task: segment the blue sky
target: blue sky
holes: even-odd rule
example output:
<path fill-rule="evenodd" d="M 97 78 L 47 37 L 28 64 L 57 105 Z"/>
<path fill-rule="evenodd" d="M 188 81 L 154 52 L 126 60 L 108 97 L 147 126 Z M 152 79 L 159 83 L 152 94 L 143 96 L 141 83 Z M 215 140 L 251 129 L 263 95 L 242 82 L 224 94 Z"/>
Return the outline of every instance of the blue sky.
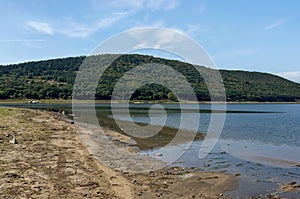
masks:
<path fill-rule="evenodd" d="M 175 29 L 184 33 L 191 37 L 203 46 L 212 57 L 219 69 L 236 69 L 267 72 L 280 75 L 300 83 L 300 0 L 253 0 L 249 1 L 231 0 L 209 0 L 205 1 L 197 0 L 111 0 L 107 1 L 101 0 L 43 0 L 0 0 L 1 9 L 0 16 L 0 64 L 17 63 L 27 61 L 89 54 L 99 43 L 112 36 L 126 30 L 139 27 L 151 26 Z"/>

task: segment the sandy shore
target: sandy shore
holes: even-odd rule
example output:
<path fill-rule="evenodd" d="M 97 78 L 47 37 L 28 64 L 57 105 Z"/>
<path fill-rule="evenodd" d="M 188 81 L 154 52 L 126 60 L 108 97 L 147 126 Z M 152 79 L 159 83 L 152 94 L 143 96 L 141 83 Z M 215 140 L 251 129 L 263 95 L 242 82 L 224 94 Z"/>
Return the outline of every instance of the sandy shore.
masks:
<path fill-rule="evenodd" d="M 92 132 L 88 132 L 84 135 L 76 132 L 75 125 L 63 120 L 56 114 L 42 111 L 34 110 L 6 108 L 0 108 L 0 198 L 153 198 L 157 197 L 166 198 L 227 198 L 225 191 L 235 189 L 238 183 L 235 177 L 220 173 L 205 173 L 197 172 L 191 169 L 177 168 L 168 168 L 142 173 L 133 173 L 121 164 L 126 158 L 133 167 L 143 167 L 133 162 L 134 158 L 143 158 L 144 164 L 156 166 L 162 163 L 158 161 L 138 154 L 133 141 L 129 138 L 111 131 L 104 131 L 108 136 L 124 153 L 117 155 L 113 149 L 104 151 L 100 151 L 94 139 L 82 145 L 82 139 L 91 139 Z M 112 165 L 108 164 L 111 157 L 114 157 L 114 164 L 119 161 L 120 165 Z M 9 142 L 16 135 L 17 144 Z M 102 142 L 102 138 L 98 136 L 96 140 Z M 104 159 L 108 163 L 103 163 Z"/>

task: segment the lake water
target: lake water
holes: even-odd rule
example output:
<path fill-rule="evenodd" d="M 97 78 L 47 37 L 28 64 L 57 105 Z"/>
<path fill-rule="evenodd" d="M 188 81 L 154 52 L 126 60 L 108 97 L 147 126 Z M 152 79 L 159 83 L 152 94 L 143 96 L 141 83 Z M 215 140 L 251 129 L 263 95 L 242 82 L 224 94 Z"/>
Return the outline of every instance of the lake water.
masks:
<path fill-rule="evenodd" d="M 277 145 L 282 145 L 286 144 L 292 146 L 300 146 L 300 104 L 227 104 L 227 109 L 225 125 L 222 132 L 221 138 L 227 140 L 246 140 L 250 142 L 259 142 Z M 210 110 L 211 106 L 208 104 L 199 105 L 202 113 L 190 111 L 196 109 L 198 105 L 194 104 L 185 104 L 184 107 L 185 111 L 182 115 L 179 105 L 169 104 L 164 104 L 168 111 L 168 119 L 166 123 L 167 126 L 178 128 L 180 122 L 180 118 L 184 117 L 191 122 L 195 120 L 199 117 L 200 121 L 198 131 L 204 133 L 207 131 L 211 116 L 209 111 L 205 112 L 206 110 Z M 136 109 L 131 110 L 132 115 L 131 116 L 134 121 L 144 123 L 148 123 L 150 122 L 147 110 L 152 104 L 136 104 L 130 105 Z M 123 117 L 121 113 L 117 118 L 124 120 L 128 120 L 131 118 Z"/>
<path fill-rule="evenodd" d="M 226 111 L 224 128 L 218 142 L 212 151 L 204 158 L 199 158 L 198 154 L 202 146 L 203 140 L 194 141 L 192 145 L 185 152 L 180 158 L 171 164 L 186 167 L 195 167 L 202 171 L 211 171 L 222 172 L 239 175 L 240 183 L 240 188 L 230 194 L 233 196 L 245 197 L 264 194 L 278 191 L 278 186 L 285 183 L 294 181 L 299 182 L 300 178 L 300 104 L 229 104 Z M 211 104 L 185 104 L 181 110 L 178 104 L 161 104 L 166 110 L 167 116 L 165 126 L 174 128 L 178 128 L 182 117 L 192 124 L 199 121 L 197 131 L 206 134 L 211 118 Z M 96 108 L 99 119 L 104 118 L 113 118 L 124 121 L 130 121 L 131 119 L 140 124 L 147 124 L 160 125 L 161 121 L 165 119 L 163 113 L 165 112 L 154 111 L 153 118 L 152 122 L 149 117 L 149 109 L 153 104 L 131 104 L 130 117 L 126 116 L 124 106 L 120 104 L 116 104 L 118 111 L 113 116 L 111 112 L 110 104 L 97 104 Z M 22 105 L 12 105 L 33 108 L 37 108 L 58 111 L 64 110 L 71 113 L 71 105 L 45 105 L 41 104 L 33 105 L 24 104 Z M 163 160 L 168 157 L 155 155 L 160 148 L 144 149 L 141 153 Z M 280 193 L 281 196 L 288 197 L 295 197 L 300 198 L 300 193 Z M 185 130 L 196 130 L 193 128 L 189 129 L 189 125 L 184 125 Z M 172 153 L 172 147 L 168 146 L 166 150 Z M 183 150 L 186 144 L 181 143 Z M 83 105 L 82 110 L 86 109 Z"/>

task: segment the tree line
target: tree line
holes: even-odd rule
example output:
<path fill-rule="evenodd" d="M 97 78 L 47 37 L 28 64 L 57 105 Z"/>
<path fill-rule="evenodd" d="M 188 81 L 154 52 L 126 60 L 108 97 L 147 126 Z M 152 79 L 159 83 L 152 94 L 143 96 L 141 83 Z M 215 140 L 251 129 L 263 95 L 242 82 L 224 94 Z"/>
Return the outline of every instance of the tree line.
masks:
<path fill-rule="evenodd" d="M 0 66 L 0 99 L 71 99 L 73 91 L 74 82 L 79 69 L 83 62 L 87 60 L 86 56 L 65 58 Z M 265 73 L 241 71 L 219 70 L 225 86 L 227 101 L 248 101 L 271 102 L 290 102 L 300 100 L 300 84 L 285 79 L 271 74 Z M 199 101 L 210 101 L 210 96 L 204 78 L 209 78 L 209 74 L 213 73 L 213 70 L 202 66 L 196 66 L 184 62 L 173 60 L 169 60 L 146 55 L 130 54 L 125 55 L 121 55 L 115 60 L 111 64 L 105 71 L 99 81 L 95 93 L 82 92 L 82 98 L 89 98 L 95 96 L 96 99 L 105 100 L 111 99 L 112 92 L 116 84 L 124 74 L 129 72 L 137 66 L 150 63 L 155 63 L 169 66 L 183 75 L 192 87 Z M 131 100 L 168 100 L 177 101 L 175 94 L 170 89 L 155 83 L 151 83 L 137 88 L 131 96 Z M 177 83 L 172 76 L 166 74 L 161 81 L 172 81 L 176 84 Z M 111 58 L 111 55 L 100 55 L 98 56 L 102 61 Z M 183 88 L 179 94 L 189 99 L 188 93 Z M 143 76 L 138 76 L 136 80 L 142 80 Z M 195 68 L 196 67 L 201 71 L 201 75 Z M 208 77 L 202 77 L 203 74 L 208 74 Z M 160 69 L 155 68 L 158 74 Z M 181 86 L 179 81 L 177 87 Z M 90 87 L 87 83 L 86 88 Z"/>

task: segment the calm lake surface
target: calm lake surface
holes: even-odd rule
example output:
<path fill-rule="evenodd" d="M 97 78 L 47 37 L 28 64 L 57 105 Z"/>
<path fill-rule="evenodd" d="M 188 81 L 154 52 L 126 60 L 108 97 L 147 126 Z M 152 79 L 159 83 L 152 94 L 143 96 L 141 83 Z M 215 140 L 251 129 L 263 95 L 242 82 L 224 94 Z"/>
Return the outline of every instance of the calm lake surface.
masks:
<path fill-rule="evenodd" d="M 202 171 L 209 171 L 222 172 L 239 175 L 240 183 L 240 188 L 230 194 L 233 196 L 245 197 L 278 191 L 278 186 L 282 184 L 295 181 L 299 182 L 300 178 L 300 104 L 228 104 L 223 131 L 217 144 L 209 155 L 202 159 L 198 157 L 203 141 L 199 140 L 195 141 L 187 151 L 176 161 L 170 164 L 185 167 L 195 167 Z M 182 117 L 193 123 L 199 121 L 198 133 L 206 133 L 211 119 L 211 104 L 185 104 L 181 110 L 178 104 L 161 104 L 166 109 L 167 117 L 165 126 L 174 128 L 178 128 Z M 122 104 L 117 104 L 118 113 L 114 115 L 111 114 L 110 104 L 96 104 L 96 110 L 100 121 L 103 118 L 110 119 L 114 118 L 119 120 L 128 121 L 132 120 L 140 124 L 148 124 L 159 125 L 159 121 L 163 120 L 163 113 L 158 111 L 151 115 L 156 119 L 151 121 L 149 115 L 149 108 L 154 104 L 130 104 L 130 117 L 124 114 L 125 109 Z M 33 105 L 25 104 L 5 104 L 5 106 L 14 106 L 43 109 L 54 111 L 60 111 L 64 110 L 68 113 L 72 113 L 72 106 L 65 104 L 37 104 Z M 149 155 L 159 159 L 164 160 L 165 156 L 157 156 L 155 155 L 159 149 L 154 148 L 141 151 L 141 153 Z M 280 196 L 287 197 L 300 197 L 300 193 L 279 193 Z M 185 130 L 194 130 L 193 128 L 189 129 L 189 125 L 184 125 Z M 166 149 L 172 151 L 172 147 Z M 200 105 L 200 112 L 197 110 Z M 82 110 L 86 109 L 83 105 Z M 184 149 L 184 142 L 182 146 Z"/>

